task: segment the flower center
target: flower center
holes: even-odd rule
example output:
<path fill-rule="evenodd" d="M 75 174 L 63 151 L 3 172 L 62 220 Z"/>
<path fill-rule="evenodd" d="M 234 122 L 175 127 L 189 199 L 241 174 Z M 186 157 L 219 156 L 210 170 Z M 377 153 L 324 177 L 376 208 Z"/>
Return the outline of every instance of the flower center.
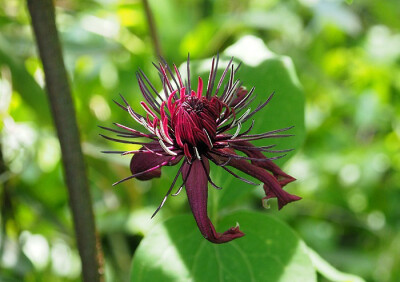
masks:
<path fill-rule="evenodd" d="M 186 143 L 191 153 L 195 146 L 199 153 L 203 154 L 211 148 L 215 138 L 217 129 L 217 122 L 221 109 L 219 100 L 215 99 L 208 100 L 204 97 L 199 98 L 194 96 L 187 96 L 183 102 L 179 106 L 172 119 L 176 140 L 180 147 L 184 148 Z"/>

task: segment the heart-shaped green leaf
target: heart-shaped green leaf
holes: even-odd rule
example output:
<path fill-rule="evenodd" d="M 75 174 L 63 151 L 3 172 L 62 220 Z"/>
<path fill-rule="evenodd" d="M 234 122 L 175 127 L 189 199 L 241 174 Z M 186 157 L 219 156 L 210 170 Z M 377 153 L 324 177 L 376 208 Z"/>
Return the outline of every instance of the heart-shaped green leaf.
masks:
<path fill-rule="evenodd" d="M 292 229 L 284 223 L 263 213 L 243 211 L 229 215 L 222 219 L 217 228 L 218 231 L 223 231 L 232 226 L 237 222 L 246 236 L 228 243 L 219 245 L 213 244 L 201 237 L 192 215 L 183 215 L 171 218 L 153 229 L 142 241 L 135 254 L 131 271 L 131 281 L 251 281 L 316 281 L 315 271 L 308 256 L 306 246 Z"/>

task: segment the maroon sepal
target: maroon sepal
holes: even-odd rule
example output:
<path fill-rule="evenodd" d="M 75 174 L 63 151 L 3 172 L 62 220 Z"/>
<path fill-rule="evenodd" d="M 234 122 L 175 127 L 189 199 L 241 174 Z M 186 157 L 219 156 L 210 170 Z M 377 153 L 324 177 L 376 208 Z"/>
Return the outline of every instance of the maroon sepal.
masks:
<path fill-rule="evenodd" d="M 177 156 L 165 155 L 165 154 L 158 142 L 152 142 L 144 146 L 148 149 L 144 152 L 135 153 L 131 160 L 130 165 L 130 169 L 133 175 L 150 169 L 157 166 L 169 166 L 174 165 L 181 160 L 182 156 Z M 161 167 L 138 176 L 136 178 L 140 180 L 149 180 L 153 178 L 157 178 L 161 176 Z M 154 152 L 148 151 L 149 148 Z M 144 150 L 144 147 L 140 148 Z"/>
<path fill-rule="evenodd" d="M 297 180 L 293 177 L 287 174 L 280 169 L 279 166 L 274 163 L 270 160 L 269 160 L 263 155 L 261 151 L 252 150 L 240 149 L 236 149 L 241 151 L 244 153 L 248 156 L 253 158 L 266 159 L 262 161 L 251 160 L 252 164 L 262 168 L 266 169 L 272 173 L 275 177 L 281 186 L 283 187 L 289 183 L 294 181 Z M 238 145 L 250 147 L 254 147 L 255 146 L 251 143 L 247 141 L 243 141 L 241 142 L 236 142 L 236 145 Z"/>
<path fill-rule="evenodd" d="M 233 227 L 222 233 L 217 233 L 207 214 L 208 185 L 209 163 L 208 159 L 203 159 L 201 160 L 196 160 L 191 164 L 184 164 L 182 172 L 182 176 L 185 182 L 186 191 L 189 203 L 193 214 L 199 229 L 203 236 L 208 240 L 214 243 L 224 243 L 246 235 L 239 230 L 239 227 Z M 190 167 L 190 173 L 188 174 Z"/>
<path fill-rule="evenodd" d="M 283 186 L 277 178 L 277 176 L 270 174 L 264 166 L 273 167 L 267 162 L 272 162 L 268 160 L 262 161 L 256 161 L 257 165 L 246 161 L 248 160 L 231 158 L 231 160 L 226 164 L 233 167 L 243 172 L 256 178 L 264 183 L 264 189 L 266 196 L 264 199 L 267 199 L 275 197 L 278 199 L 278 205 L 279 209 L 291 202 L 296 201 L 302 198 L 297 196 L 289 193 L 282 189 Z M 218 150 L 231 155 L 235 154 L 234 150 L 226 148 Z M 218 160 L 220 162 L 226 161 L 226 157 L 221 157 L 213 154 L 214 159 Z M 284 183 L 288 180 L 285 180 L 281 183 Z M 280 177 L 284 175 L 279 174 Z M 261 154 L 264 158 L 266 157 Z M 276 173 L 279 171 L 275 171 Z M 288 181 L 290 182 L 294 180 Z M 292 178 L 291 176 L 288 177 Z"/>

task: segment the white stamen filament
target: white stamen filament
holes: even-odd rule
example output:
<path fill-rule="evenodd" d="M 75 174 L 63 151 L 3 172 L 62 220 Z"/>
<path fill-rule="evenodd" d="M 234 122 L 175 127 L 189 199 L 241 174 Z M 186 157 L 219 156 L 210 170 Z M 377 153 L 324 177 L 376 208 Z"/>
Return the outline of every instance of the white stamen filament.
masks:
<path fill-rule="evenodd" d="M 194 150 L 199 161 L 200 159 L 201 161 L 201 158 L 198 151 L 197 147 L 194 147 Z"/>
<path fill-rule="evenodd" d="M 233 95 L 239 83 L 239 81 L 236 81 L 234 85 L 233 85 L 231 89 L 229 89 L 228 95 L 225 96 L 227 97 L 225 97 L 223 102 L 226 103 L 228 103 Z"/>
<path fill-rule="evenodd" d="M 233 139 L 237 137 L 240 132 L 242 126 L 240 120 L 237 125 L 237 129 L 235 133 L 230 139 Z"/>
<path fill-rule="evenodd" d="M 213 147 L 213 145 L 210 137 L 206 129 L 204 128 L 203 127 L 203 131 L 206 135 L 209 141 L 209 143 L 211 147 L 212 149 Z"/>
<path fill-rule="evenodd" d="M 173 155 L 174 156 L 178 154 L 174 152 L 169 149 L 161 139 L 159 140 L 158 140 L 160 144 L 164 151 L 170 155 Z"/>
<path fill-rule="evenodd" d="M 160 132 L 163 137 L 164 140 L 168 143 L 172 145 L 173 145 L 173 140 L 169 138 L 168 137 L 165 132 L 164 129 L 163 123 L 161 119 L 160 121 Z"/>
<path fill-rule="evenodd" d="M 149 126 L 146 120 L 142 117 L 140 120 L 141 120 L 141 124 L 149 131 L 154 134 L 155 134 L 154 129 Z"/>
<path fill-rule="evenodd" d="M 127 107 L 129 113 L 133 119 L 139 123 L 140 124 L 142 124 L 142 122 L 141 122 L 139 117 L 135 114 L 130 106 Z"/>
<path fill-rule="evenodd" d="M 248 115 L 250 113 L 251 109 L 250 108 L 238 119 L 238 123 L 243 121 L 243 119 L 245 119 Z"/>
<path fill-rule="evenodd" d="M 161 137 L 160 131 L 157 127 L 155 130 L 155 132 L 156 136 L 161 140 L 163 140 L 162 135 Z"/>
<path fill-rule="evenodd" d="M 184 186 L 183 185 L 181 186 L 180 187 L 176 193 L 172 194 L 172 196 L 175 196 L 179 195 L 179 194 L 182 190 Z"/>

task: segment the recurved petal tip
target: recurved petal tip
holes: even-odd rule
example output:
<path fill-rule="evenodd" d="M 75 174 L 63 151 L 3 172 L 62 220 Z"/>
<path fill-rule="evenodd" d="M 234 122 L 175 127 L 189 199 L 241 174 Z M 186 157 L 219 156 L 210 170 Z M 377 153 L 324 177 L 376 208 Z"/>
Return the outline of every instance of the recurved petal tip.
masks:
<path fill-rule="evenodd" d="M 222 233 L 218 233 L 213 230 L 214 231 L 212 235 L 213 236 L 208 237 L 205 238 L 211 242 L 218 244 L 225 243 L 244 236 L 245 234 L 239 230 L 239 227 L 232 227 L 228 229 L 228 230 L 221 234 Z"/>
<path fill-rule="evenodd" d="M 282 209 L 285 205 L 291 202 L 297 201 L 302 199 L 302 198 L 296 195 L 291 194 L 282 189 L 276 185 L 270 185 L 272 186 L 264 185 L 264 190 L 266 195 L 267 196 L 263 198 L 263 200 L 277 197 L 278 201 L 278 210 Z"/>
<path fill-rule="evenodd" d="M 182 171 L 182 176 L 184 180 L 188 199 L 191 209 L 199 229 L 203 236 L 205 238 L 211 242 L 219 244 L 228 242 L 237 238 L 244 236 L 244 234 L 240 231 L 238 226 L 229 229 L 223 233 L 217 233 L 207 214 L 208 183 L 209 163 L 207 159 L 203 160 L 196 160 L 191 164 L 184 164 Z"/>

